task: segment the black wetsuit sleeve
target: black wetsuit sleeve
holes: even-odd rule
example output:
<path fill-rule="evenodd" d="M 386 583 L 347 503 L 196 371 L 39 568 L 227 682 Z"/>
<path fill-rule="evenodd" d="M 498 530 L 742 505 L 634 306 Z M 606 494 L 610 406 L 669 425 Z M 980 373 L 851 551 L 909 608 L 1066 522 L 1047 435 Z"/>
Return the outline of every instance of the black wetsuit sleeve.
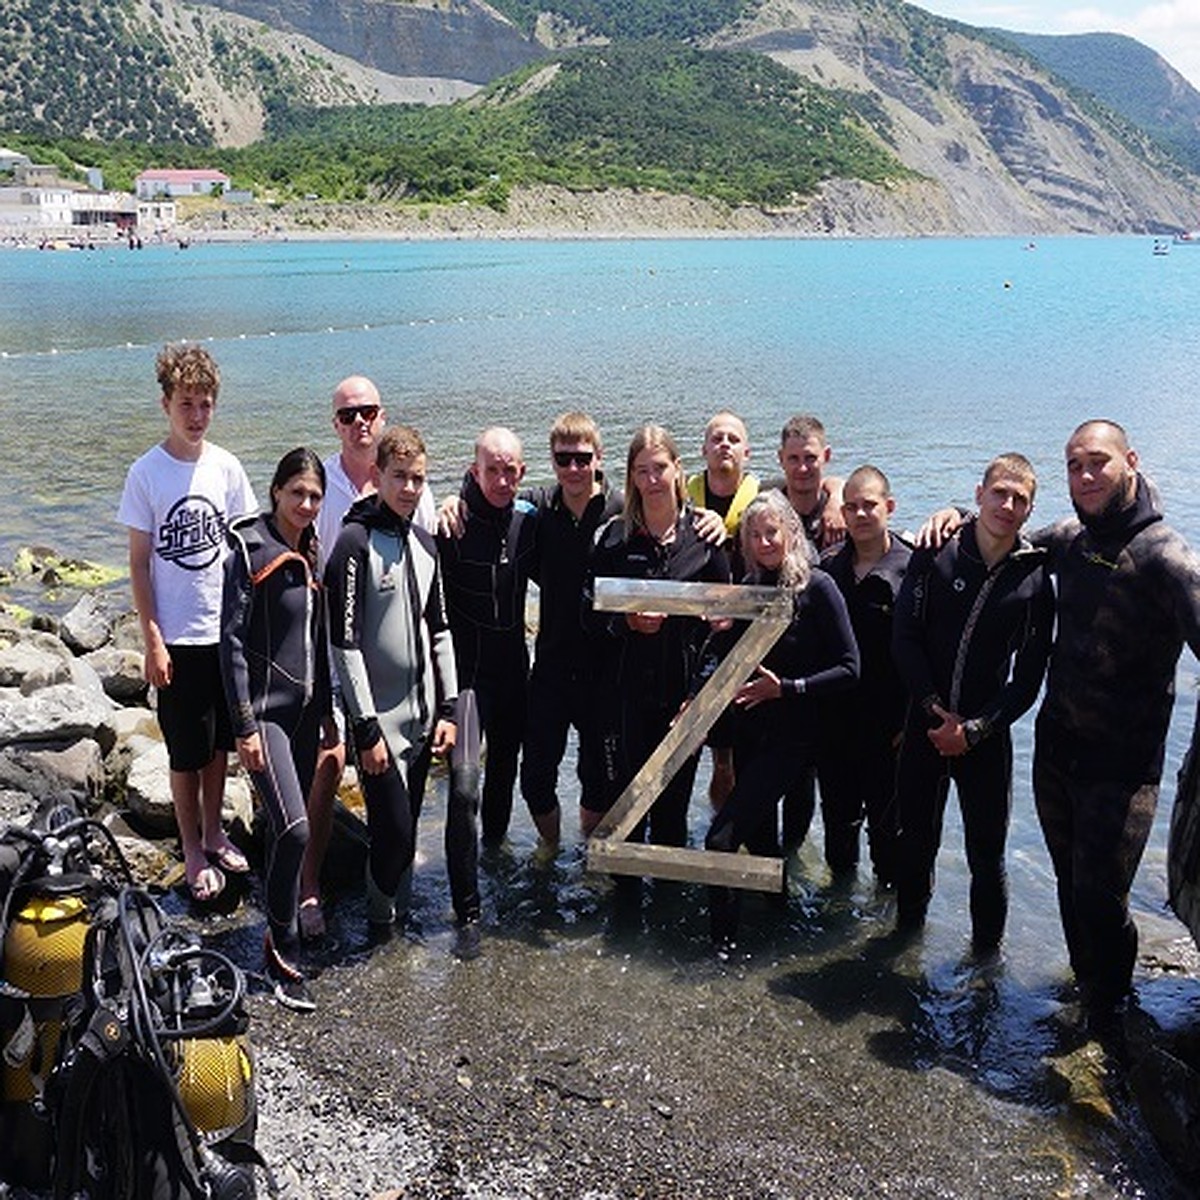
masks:
<path fill-rule="evenodd" d="M 1184 539 L 1173 532 L 1157 561 L 1163 574 L 1162 588 L 1169 600 L 1179 634 L 1196 656 L 1200 659 L 1200 558 Z"/>
<path fill-rule="evenodd" d="M 317 593 L 318 613 L 314 626 L 314 643 L 315 649 L 314 660 L 315 698 L 316 710 L 323 720 L 332 718 L 333 706 L 332 669 L 329 649 L 327 599 L 327 593 L 323 584 L 319 584 Z"/>
<path fill-rule="evenodd" d="M 898 595 L 894 615 L 892 648 L 894 661 L 910 697 L 913 702 L 927 709 L 931 701 L 945 702 L 938 692 L 926 648 L 925 613 L 928 589 L 933 576 L 933 555 L 926 551 L 917 551 L 913 556 Z"/>
<path fill-rule="evenodd" d="M 226 697 L 235 736 L 242 739 L 257 731 L 250 689 L 249 673 L 245 651 L 253 605 L 253 585 L 244 545 L 236 533 L 229 536 L 231 550 L 225 557 L 222 599 L 222 633 L 219 652 Z"/>
<path fill-rule="evenodd" d="M 826 576 L 813 576 L 811 606 L 817 642 L 828 664 L 804 678 L 803 693 L 809 697 L 849 689 L 857 682 L 860 674 L 860 654 L 845 601 L 833 580 Z"/>
<path fill-rule="evenodd" d="M 1055 600 L 1049 572 L 1040 570 L 1040 586 L 1027 605 L 1025 621 L 1017 647 L 1009 680 L 979 714 L 973 715 L 972 722 L 976 730 L 972 743 L 996 729 L 1007 728 L 1033 705 L 1044 676 L 1052 641 L 1055 607 Z"/>

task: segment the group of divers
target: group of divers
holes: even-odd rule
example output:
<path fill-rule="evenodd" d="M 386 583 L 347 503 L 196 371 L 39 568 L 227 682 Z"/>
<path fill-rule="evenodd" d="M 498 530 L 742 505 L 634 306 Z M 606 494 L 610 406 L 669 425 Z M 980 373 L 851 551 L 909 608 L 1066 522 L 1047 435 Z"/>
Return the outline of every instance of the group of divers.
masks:
<path fill-rule="evenodd" d="M 346 756 L 355 760 L 368 821 L 367 917 L 381 934 L 409 908 L 418 817 L 433 759 L 447 763 L 446 860 L 460 954 L 479 953 L 478 849 L 506 838 L 517 782 L 545 851 L 562 836 L 557 780 L 572 726 L 577 734 L 581 834 L 589 836 L 737 641 L 745 622 L 643 611 L 601 611 L 591 602 L 597 578 L 765 585 L 791 593 L 790 622 L 760 662 L 739 664 L 746 679 L 706 736 L 712 767 L 706 850 L 776 854 L 805 840 L 819 790 L 826 862 L 836 877 L 857 871 L 862 827 L 876 881 L 895 892 L 897 930 L 915 933 L 925 923 L 951 780 L 962 811 L 973 955 L 985 962 L 999 954 L 1008 910 L 1004 852 L 1012 799 L 1011 726 L 1047 687 L 1037 720 L 1033 774 L 1036 808 L 1057 879 L 1060 915 L 1084 1015 L 1099 1034 L 1114 1027 L 1130 989 L 1138 941 L 1127 897 L 1154 818 L 1177 661 L 1185 642 L 1200 655 L 1200 559 L 1163 520 L 1156 492 L 1118 423 L 1091 419 L 1072 431 L 1065 452 L 1073 516 L 1027 536 L 1037 479 L 1021 453 L 1001 453 L 984 468 L 972 510 L 945 509 L 928 519 L 915 545 L 888 527 L 895 504 L 885 472 L 870 464 L 834 478 L 825 428 L 811 415 L 788 419 L 778 438 L 779 477 L 761 481 L 748 472 L 748 430 L 735 412 L 717 412 L 703 429 L 703 470 L 688 477 L 675 438 L 656 423 L 639 427 L 627 447 L 623 492 L 606 476 L 600 429 L 581 411 L 557 416 L 548 435 L 555 485 L 527 489 L 521 439 L 499 425 L 480 432 L 459 492 L 433 505 L 426 445 L 414 427 L 388 423 L 377 387 L 362 375 L 344 379 L 333 392 L 332 421 L 341 449 L 327 458 L 300 447 L 280 459 L 261 512 L 238 459 L 206 440 L 220 385 L 219 368 L 202 346 L 166 345 L 156 361 L 168 434 L 130 467 L 118 516 L 129 529 L 132 588 L 171 768 L 171 786 L 191 896 L 208 902 L 250 864 L 220 826 L 227 753 L 235 747 L 267 814 L 265 971 L 281 1004 L 312 1010 L 301 942 L 325 936 L 319 878 Z M 663 847 L 684 847 L 699 750 L 671 778 L 631 836 Z M 712 941 L 725 954 L 738 938 L 739 891 L 708 887 Z M 532 665 L 525 628 L 528 581 L 538 584 L 539 609 Z"/>

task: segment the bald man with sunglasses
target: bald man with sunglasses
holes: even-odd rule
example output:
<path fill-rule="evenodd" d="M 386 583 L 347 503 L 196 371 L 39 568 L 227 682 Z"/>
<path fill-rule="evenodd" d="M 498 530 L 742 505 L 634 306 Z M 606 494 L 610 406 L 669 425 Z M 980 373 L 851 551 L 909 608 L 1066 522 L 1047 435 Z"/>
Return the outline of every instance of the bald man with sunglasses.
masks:
<path fill-rule="evenodd" d="M 332 402 L 332 424 L 341 444 L 340 451 L 324 460 L 327 483 L 325 495 L 317 522 L 317 529 L 323 562 L 336 542 L 345 514 L 355 501 L 375 491 L 371 476 L 378 440 L 386 426 L 386 414 L 376 385 L 364 376 L 354 375 L 342 380 L 334 390 Z M 435 506 L 430 488 L 425 487 L 414 521 L 420 527 L 433 532 L 436 526 Z"/>
<path fill-rule="evenodd" d="M 376 491 L 370 474 L 376 460 L 377 444 L 386 426 L 386 416 L 377 386 L 365 376 L 353 375 L 341 380 L 332 395 L 332 424 L 341 444 L 340 451 L 324 459 L 326 489 L 316 523 L 320 561 L 323 567 L 340 534 L 344 517 L 354 502 Z M 333 802 L 345 765 L 345 741 L 333 747 L 321 747 L 308 799 L 309 837 L 301 870 L 299 921 L 302 936 L 310 941 L 323 937 L 326 929 L 320 902 L 320 876 L 333 825 Z M 424 487 L 413 521 L 416 525 L 433 532 L 437 521 L 431 488 Z"/>

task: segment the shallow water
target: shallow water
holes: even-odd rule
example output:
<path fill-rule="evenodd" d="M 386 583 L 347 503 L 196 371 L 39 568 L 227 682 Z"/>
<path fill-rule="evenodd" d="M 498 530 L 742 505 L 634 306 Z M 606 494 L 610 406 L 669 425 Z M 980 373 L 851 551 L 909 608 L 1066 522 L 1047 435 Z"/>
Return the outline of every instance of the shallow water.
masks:
<path fill-rule="evenodd" d="M 816 410 L 828 424 L 838 471 L 872 460 L 889 472 L 906 526 L 946 499 L 967 500 L 983 462 L 1005 448 L 1025 451 L 1043 476 L 1035 521 L 1065 510 L 1061 444 L 1077 420 L 1104 413 L 1127 424 L 1177 526 L 1200 544 L 1200 500 L 1188 473 L 1200 376 L 1194 345 L 1195 261 L 1182 254 L 1155 259 L 1145 238 L 978 241 L 335 244 L 256 244 L 74 254 L 0 254 L 0 562 L 31 540 L 104 562 L 121 562 L 125 536 L 113 520 L 125 466 L 163 431 L 153 386 L 153 355 L 165 339 L 208 338 L 225 374 L 213 438 L 241 456 L 261 492 L 279 454 L 300 442 L 332 450 L 327 397 L 338 377 L 363 370 L 379 381 L 390 411 L 420 426 L 430 444 L 435 491 L 454 486 L 477 428 L 499 418 L 525 434 L 532 478 L 547 479 L 543 434 L 557 411 L 584 406 L 601 420 L 617 476 L 628 431 L 645 418 L 674 427 L 692 466 L 706 415 L 731 405 L 748 419 L 757 471 L 772 473 L 774 432 L 793 411 Z M 747 907 L 746 960 L 719 967 L 709 957 L 703 898 L 695 888 L 661 889 L 632 927 L 615 927 L 609 891 L 585 876 L 574 840 L 549 872 L 531 865 L 532 830 L 519 813 L 510 850 L 486 869 L 487 951 L 471 975 L 454 967 L 434 797 L 429 803 L 417 893 L 418 938 L 369 956 L 357 900 L 341 900 L 333 917 L 342 948 L 318 983 L 324 999 L 350 1008 L 398 971 L 446 1026 L 478 1039 L 463 1015 L 495 995 L 533 1045 L 566 1028 L 586 1056 L 589 1003 L 628 1065 L 656 1055 L 686 1105 L 716 1094 L 731 1127 L 710 1153 L 784 1161 L 780 1194 L 1172 1196 L 1178 1192 L 1130 1108 L 1095 1124 L 1064 1103 L 1044 1059 L 1070 1046 L 1062 1004 L 1066 968 L 1050 870 L 1029 795 L 1030 721 L 1016 727 L 1016 786 L 1009 866 L 1013 901 L 1003 969 L 992 978 L 964 967 L 966 886 L 957 818 L 951 805 L 926 937 L 897 957 L 883 941 L 891 910 L 863 873 L 850 890 L 831 891 L 811 843 L 791 866 L 792 903 L 783 915 L 756 898 Z M 1196 964 L 1189 937 L 1165 911 L 1165 843 L 1173 781 L 1195 714 L 1196 661 L 1184 654 L 1160 815 L 1132 899 L 1148 945 L 1162 959 Z M 798 1133 L 773 1128 L 770 1107 L 819 1123 L 822 1164 L 808 1181 L 796 1159 Z M 1140 984 L 1148 1003 L 1172 982 L 1146 967 Z M 401 1047 L 406 1031 L 383 1014 L 380 1037 Z M 704 825 L 703 772 L 692 811 L 697 835 Z M 258 951 L 249 932 L 236 941 L 249 964 Z M 843 1129 L 847 1097 L 864 1118 Z"/>

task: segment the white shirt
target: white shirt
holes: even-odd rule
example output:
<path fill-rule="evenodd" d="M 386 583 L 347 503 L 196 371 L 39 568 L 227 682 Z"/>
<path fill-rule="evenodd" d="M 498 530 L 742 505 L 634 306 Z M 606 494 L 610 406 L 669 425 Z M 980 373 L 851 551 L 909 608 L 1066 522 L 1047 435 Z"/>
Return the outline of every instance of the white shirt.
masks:
<path fill-rule="evenodd" d="M 118 520 L 128 527 L 151 535 L 150 577 L 155 606 L 155 617 L 166 644 L 205 645 L 219 643 L 221 632 L 221 601 L 227 525 L 235 518 L 258 509 L 252 487 L 238 459 L 226 450 L 206 442 L 197 461 L 179 460 L 158 443 L 130 465 L 118 511 Z"/>

